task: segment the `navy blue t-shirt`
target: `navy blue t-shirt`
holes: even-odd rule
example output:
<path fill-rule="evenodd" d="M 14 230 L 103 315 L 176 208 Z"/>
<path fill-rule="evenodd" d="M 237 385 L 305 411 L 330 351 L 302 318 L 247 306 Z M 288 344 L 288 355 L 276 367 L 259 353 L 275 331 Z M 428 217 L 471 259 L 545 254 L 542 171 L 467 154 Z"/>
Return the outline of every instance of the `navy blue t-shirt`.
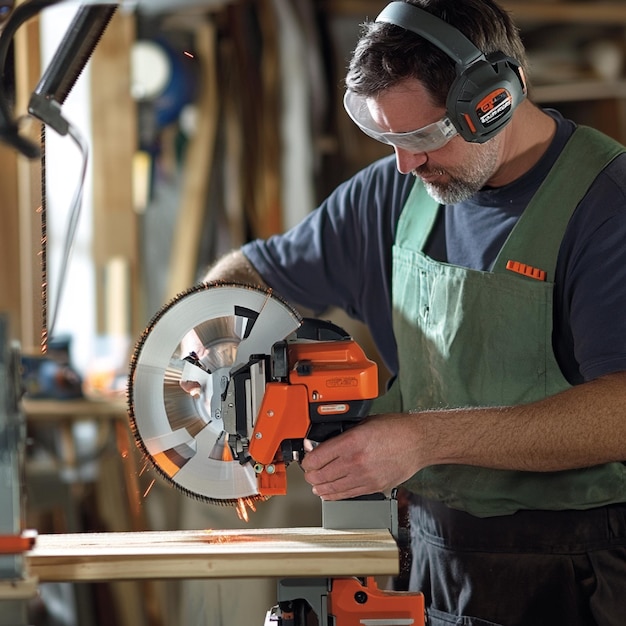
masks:
<path fill-rule="evenodd" d="M 245 244 L 243 252 L 267 283 L 287 300 L 321 313 L 328 307 L 337 306 L 368 326 L 385 365 L 395 375 L 398 365 L 391 313 L 391 255 L 398 219 L 414 180 L 413 176 L 398 173 L 393 155 L 375 162 L 338 187 L 322 204 L 298 225 L 284 234 Z M 570 220 L 560 247 L 555 274 L 553 350 L 564 375 L 572 385 L 626 369 L 626 158 L 626 153 L 615 159 L 596 179 Z M 574 129 L 574 124 L 553 111 L 547 111 L 557 120 L 557 132 L 548 150 L 531 170 L 507 186 L 483 189 L 466 202 L 443 206 L 425 252 L 434 259 L 478 270 L 489 270 L 510 231 L 551 168 Z"/>

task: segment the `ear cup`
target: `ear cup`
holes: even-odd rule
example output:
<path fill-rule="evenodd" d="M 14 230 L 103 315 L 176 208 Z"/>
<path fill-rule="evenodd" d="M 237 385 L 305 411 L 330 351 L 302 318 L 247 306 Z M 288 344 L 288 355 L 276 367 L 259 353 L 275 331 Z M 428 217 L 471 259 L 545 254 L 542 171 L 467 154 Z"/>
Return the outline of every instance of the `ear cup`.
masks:
<path fill-rule="evenodd" d="M 446 104 L 448 117 L 459 133 L 466 141 L 480 143 L 487 141 L 500 131 L 510 120 L 515 109 L 526 96 L 526 85 L 520 62 L 499 52 L 486 56 L 455 27 L 421 8 L 403 1 L 394 1 L 387 5 L 377 17 L 375 21 L 390 23 L 410 31 L 426 39 L 441 50 L 455 62 L 457 76 L 450 88 Z"/>
<path fill-rule="evenodd" d="M 459 133 L 467 141 L 481 143 L 491 139 L 509 122 L 515 109 L 526 96 L 526 89 L 522 71 L 517 61 L 500 53 L 495 53 L 468 66 L 464 67 L 453 83 L 448 94 L 446 105 L 448 115 Z"/>

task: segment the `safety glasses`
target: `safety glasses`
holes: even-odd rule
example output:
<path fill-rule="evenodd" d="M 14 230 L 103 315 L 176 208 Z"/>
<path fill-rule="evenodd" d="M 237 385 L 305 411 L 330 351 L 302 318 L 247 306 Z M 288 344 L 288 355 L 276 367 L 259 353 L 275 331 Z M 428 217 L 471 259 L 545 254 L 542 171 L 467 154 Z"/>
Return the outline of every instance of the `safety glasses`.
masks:
<path fill-rule="evenodd" d="M 348 89 L 344 96 L 344 106 L 349 116 L 364 133 L 380 142 L 394 146 L 401 149 L 413 152 L 426 152 L 438 150 L 446 144 L 456 135 L 457 131 L 447 116 L 438 121 L 416 130 L 403 133 L 383 132 L 372 118 L 367 105 L 366 98 L 356 94 Z"/>

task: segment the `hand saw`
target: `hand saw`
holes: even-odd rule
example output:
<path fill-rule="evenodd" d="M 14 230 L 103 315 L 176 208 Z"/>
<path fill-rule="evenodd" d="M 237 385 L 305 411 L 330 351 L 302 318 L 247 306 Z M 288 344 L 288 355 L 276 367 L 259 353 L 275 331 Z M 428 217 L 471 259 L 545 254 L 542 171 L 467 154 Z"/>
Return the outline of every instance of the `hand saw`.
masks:
<path fill-rule="evenodd" d="M 302 318 L 297 311 L 271 291 L 237 284 L 216 282 L 200 284 L 180 294 L 155 315 L 137 343 L 131 362 L 127 397 L 130 420 L 139 447 L 162 476 L 189 495 L 208 502 L 238 506 L 286 492 L 286 467 L 304 454 L 304 440 L 323 441 L 362 419 L 378 392 L 377 367 L 344 330 L 329 322 Z"/>

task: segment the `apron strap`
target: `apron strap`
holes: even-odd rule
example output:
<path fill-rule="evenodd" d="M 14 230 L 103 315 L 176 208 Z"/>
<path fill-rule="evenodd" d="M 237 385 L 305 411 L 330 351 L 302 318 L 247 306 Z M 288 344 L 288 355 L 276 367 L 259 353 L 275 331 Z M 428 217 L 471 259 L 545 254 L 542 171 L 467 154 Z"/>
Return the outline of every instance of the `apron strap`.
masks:
<path fill-rule="evenodd" d="M 545 271 L 545 280 L 553 282 L 558 252 L 570 217 L 598 175 L 615 157 L 626 151 L 624 146 L 591 127 L 579 126 L 573 133 L 546 179 L 535 194 L 503 246 L 494 264 L 493 272 L 506 273 L 508 261 L 519 263 L 531 270 L 535 268 Z M 535 278 L 524 276 L 523 269 L 518 273 L 528 281 Z"/>
<path fill-rule="evenodd" d="M 406 200 L 397 225 L 395 243 L 416 250 L 423 250 L 433 227 L 439 211 L 440 204 L 429 196 L 420 179 L 417 177 Z M 408 233 L 418 236 L 408 241 L 407 237 Z M 412 210 L 411 207 L 418 207 L 418 210 Z"/>

